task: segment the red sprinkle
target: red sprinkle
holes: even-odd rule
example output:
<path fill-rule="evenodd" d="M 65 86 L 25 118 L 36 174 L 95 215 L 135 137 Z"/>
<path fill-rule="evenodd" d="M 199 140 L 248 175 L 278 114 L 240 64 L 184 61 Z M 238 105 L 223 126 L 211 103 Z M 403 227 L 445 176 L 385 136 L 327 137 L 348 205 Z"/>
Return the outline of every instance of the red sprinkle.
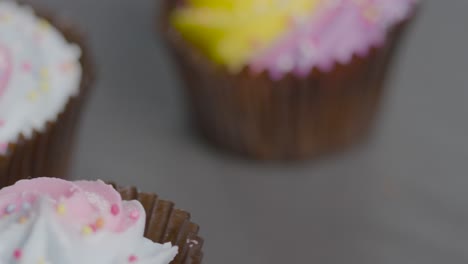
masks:
<path fill-rule="evenodd" d="M 13 253 L 14 258 L 17 260 L 19 260 L 22 256 L 22 251 L 19 249 L 15 249 L 15 251 Z"/>
<path fill-rule="evenodd" d="M 129 262 L 135 262 L 139 259 L 134 255 L 130 255 L 128 259 Z"/>
<path fill-rule="evenodd" d="M 111 207 L 111 211 L 112 215 L 116 216 L 117 215 L 120 213 L 120 209 L 118 205 L 117 204 L 113 204 Z"/>

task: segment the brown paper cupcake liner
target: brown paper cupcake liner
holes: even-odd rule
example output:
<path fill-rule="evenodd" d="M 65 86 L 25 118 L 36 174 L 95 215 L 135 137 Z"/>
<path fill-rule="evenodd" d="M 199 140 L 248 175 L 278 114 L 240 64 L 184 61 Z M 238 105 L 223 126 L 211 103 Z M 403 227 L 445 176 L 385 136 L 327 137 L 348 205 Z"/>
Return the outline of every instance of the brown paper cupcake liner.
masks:
<path fill-rule="evenodd" d="M 380 105 L 386 76 L 400 41 L 411 19 L 407 20 L 396 26 L 388 34 L 386 43 L 382 46 L 374 48 L 364 57 L 354 56 L 349 64 L 344 65 L 337 63 L 331 72 L 321 72 L 316 69 L 306 76 L 300 78 L 290 74 L 278 81 L 272 80 L 266 72 L 256 75 L 246 68 L 240 74 L 231 74 L 224 67 L 216 65 L 183 39 L 169 24 L 170 13 L 183 1 L 164 0 L 162 6 L 162 29 L 186 88 L 189 105 L 196 126 L 205 138 L 223 148 L 257 159 L 301 159 L 343 149 L 366 138 L 375 119 Z"/>
<path fill-rule="evenodd" d="M 80 114 L 94 78 L 94 66 L 90 57 L 90 52 L 81 33 L 68 24 L 32 5 L 37 15 L 44 18 L 57 28 L 66 38 L 70 42 L 78 44 L 82 50 L 82 56 L 80 60 L 83 71 L 79 94 L 70 98 L 62 112 L 58 114 L 56 119 L 47 123 L 43 131 L 34 131 L 31 137 L 27 138 L 23 135 L 20 135 L 17 141 L 9 144 L 6 154 L 0 156 L 0 188 L 14 183 L 18 180 L 27 178 L 47 175 L 51 177 L 63 177 L 67 175 L 76 133 L 76 127 L 80 118 Z M 31 3 L 27 2 L 30 7 Z"/>
<path fill-rule="evenodd" d="M 145 230 L 145 237 L 157 243 L 165 243 L 170 242 L 174 245 L 178 245 L 179 252 L 171 264 L 198 264 L 202 263 L 203 254 L 202 249 L 204 240 L 198 236 L 199 226 L 190 221 L 190 213 L 174 208 L 174 203 L 160 199 L 157 194 L 139 192 L 135 187 L 119 187 L 114 184 L 112 184 L 121 195 L 123 200 L 136 200 L 140 201 L 145 209 L 147 218 Z"/>

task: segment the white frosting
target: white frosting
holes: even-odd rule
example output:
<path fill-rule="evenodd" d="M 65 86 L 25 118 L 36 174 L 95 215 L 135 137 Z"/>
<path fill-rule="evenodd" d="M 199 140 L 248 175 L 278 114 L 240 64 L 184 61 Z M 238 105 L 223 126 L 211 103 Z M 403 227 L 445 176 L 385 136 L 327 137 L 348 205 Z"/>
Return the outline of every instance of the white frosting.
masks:
<path fill-rule="evenodd" d="M 15 142 L 21 133 L 26 137 L 31 137 L 33 131 L 42 131 L 48 121 L 54 121 L 59 113 L 63 111 L 68 100 L 78 93 L 82 74 L 82 68 L 79 62 L 81 51 L 77 45 L 70 44 L 59 31 L 46 21 L 36 16 L 31 8 L 8 1 L 0 1 L 0 154 L 5 150 L 7 143 Z"/>
<path fill-rule="evenodd" d="M 112 232 L 104 230 L 85 236 L 76 226 L 60 218 L 56 211 L 56 206 L 52 200 L 43 196 L 29 208 L 18 210 L 11 214 L 3 216 L 0 220 L 0 264 L 7 264 L 97 264 L 122 264 L 127 263 L 150 264 L 168 264 L 177 254 L 177 247 L 172 247 L 170 243 L 164 245 L 155 243 L 143 237 L 145 221 L 144 211 L 140 203 L 136 201 L 125 201 L 121 204 L 125 210 L 137 210 L 141 212 L 141 216 L 138 221 L 123 232 Z"/>

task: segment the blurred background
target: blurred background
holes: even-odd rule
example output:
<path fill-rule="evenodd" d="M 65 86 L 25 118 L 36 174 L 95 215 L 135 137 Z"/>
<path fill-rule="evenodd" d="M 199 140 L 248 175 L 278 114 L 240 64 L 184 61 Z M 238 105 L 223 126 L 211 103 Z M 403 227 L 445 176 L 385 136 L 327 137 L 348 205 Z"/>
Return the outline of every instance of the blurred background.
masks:
<path fill-rule="evenodd" d="M 73 178 L 113 180 L 123 185 L 135 185 L 146 191 L 157 192 L 161 197 L 174 201 L 178 207 L 190 211 L 195 222 L 201 225 L 201 234 L 205 239 L 205 263 L 271 263 L 372 264 L 466 263 L 468 259 L 468 176 L 467 172 L 468 150 L 468 71 L 467 0 L 427 0 L 402 49 L 388 85 L 386 101 L 375 133 L 368 143 L 345 153 L 316 161 L 284 164 L 251 162 L 216 151 L 195 138 L 187 125 L 183 97 L 174 67 L 157 34 L 155 23 L 160 0 L 34 0 L 80 26 L 88 35 L 99 70 L 99 80 L 84 115 L 73 172 Z"/>

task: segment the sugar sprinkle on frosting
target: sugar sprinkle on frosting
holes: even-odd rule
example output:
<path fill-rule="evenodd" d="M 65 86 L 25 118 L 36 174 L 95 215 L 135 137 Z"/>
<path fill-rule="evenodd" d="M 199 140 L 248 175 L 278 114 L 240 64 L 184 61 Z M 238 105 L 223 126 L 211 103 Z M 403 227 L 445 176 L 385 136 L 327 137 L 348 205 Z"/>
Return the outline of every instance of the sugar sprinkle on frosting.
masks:
<path fill-rule="evenodd" d="M 15 263 L 60 263 L 75 264 L 88 263 L 115 264 L 124 263 L 167 264 L 176 256 L 178 249 L 170 244 L 157 244 L 143 237 L 145 222 L 145 210 L 138 201 L 122 201 L 120 195 L 111 186 L 99 181 L 94 182 L 86 181 L 69 182 L 64 180 L 49 178 L 38 178 L 36 179 L 19 181 L 14 185 L 0 190 L 0 220 L 0 241 L 9 241 L 9 243 L 0 247 L 0 263 L 4 264 Z"/>

